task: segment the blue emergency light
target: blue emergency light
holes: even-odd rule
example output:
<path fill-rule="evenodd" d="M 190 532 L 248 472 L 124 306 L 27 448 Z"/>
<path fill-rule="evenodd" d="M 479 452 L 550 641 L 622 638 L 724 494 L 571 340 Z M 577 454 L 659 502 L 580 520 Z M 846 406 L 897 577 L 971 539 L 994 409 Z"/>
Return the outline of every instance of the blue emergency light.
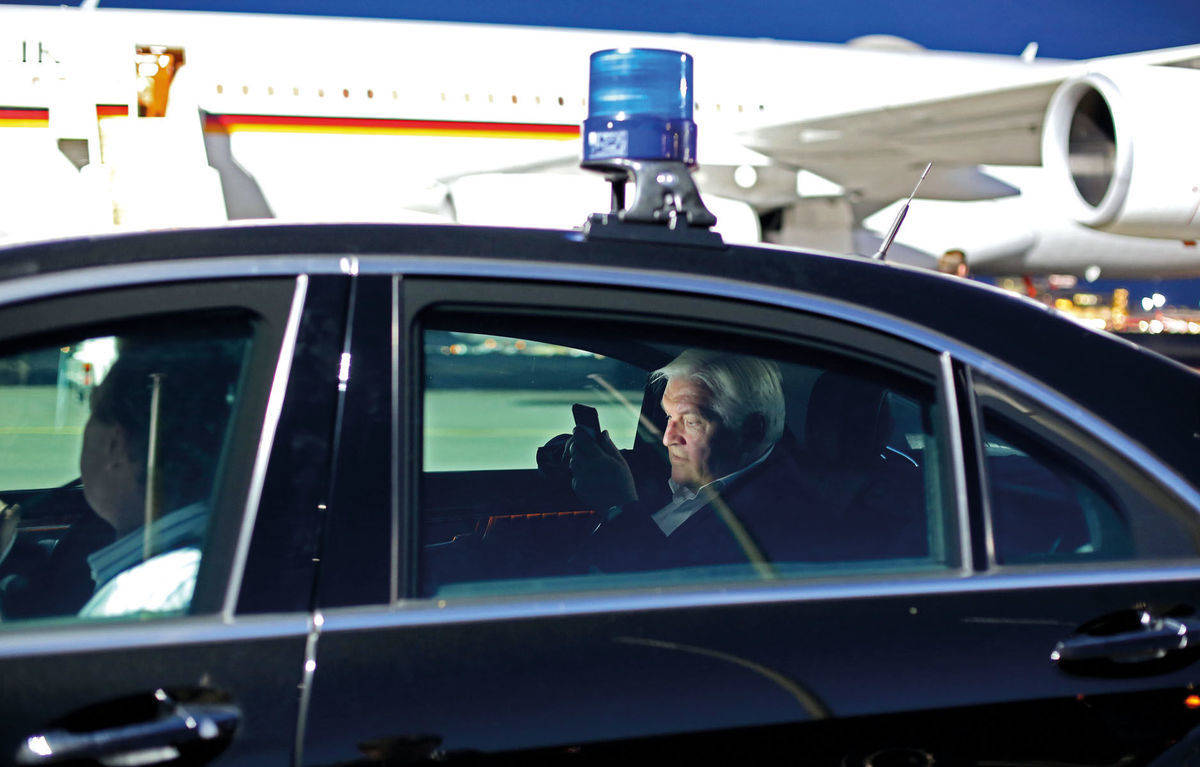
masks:
<path fill-rule="evenodd" d="M 583 165 L 602 166 L 614 160 L 678 161 L 691 168 L 696 166 L 696 125 L 693 120 L 692 57 L 686 53 L 654 49 L 612 49 L 593 53 L 590 58 L 589 113 L 583 125 Z"/>

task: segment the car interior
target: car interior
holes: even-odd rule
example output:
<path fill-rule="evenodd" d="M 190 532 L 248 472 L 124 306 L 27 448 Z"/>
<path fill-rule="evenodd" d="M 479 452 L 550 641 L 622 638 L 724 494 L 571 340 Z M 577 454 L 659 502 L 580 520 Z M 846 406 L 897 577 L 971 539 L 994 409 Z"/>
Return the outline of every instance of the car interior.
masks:
<path fill-rule="evenodd" d="M 532 441 L 512 449 L 524 453 L 526 467 L 505 469 L 425 465 L 420 488 L 420 593 L 425 596 L 490 594 L 578 588 L 609 588 L 625 584 L 658 584 L 761 576 L 748 562 L 719 562 L 655 572 L 596 572 L 578 553 L 598 523 L 598 513 L 575 498 L 566 473 L 542 457 L 566 440 L 572 400 L 601 407 L 624 395 L 636 411 L 636 436 L 629 445 L 615 440 L 639 482 L 664 484 L 669 471 L 661 436 L 667 420 L 660 404 L 664 382 L 650 383 L 648 374 L 673 359 L 687 345 L 667 340 L 639 341 L 627 332 L 603 337 L 538 333 L 519 325 L 504 329 L 526 334 L 515 342 L 555 344 L 558 354 L 537 359 L 543 371 L 557 359 L 573 371 L 529 375 L 516 372 L 526 363 L 517 355 L 495 351 L 512 345 L 515 338 L 441 329 L 472 327 L 455 318 L 424 330 L 426 392 L 442 385 L 447 367 L 473 371 L 476 388 L 530 386 L 512 398 L 511 408 L 535 395 L 559 404 L 561 432 L 531 433 Z M 930 412 L 931 388 L 869 365 L 813 349 L 804 361 L 776 360 L 781 370 L 787 414 L 784 433 L 772 450 L 772 472 L 759 480 L 779 484 L 780 497 L 793 498 L 778 515 L 807 515 L 778 531 L 759 530 L 761 536 L 819 536 L 827 545 L 810 548 L 806 558 L 771 562 L 773 575 L 812 577 L 878 572 L 928 572 L 946 567 L 946 522 L 940 502 L 938 460 Z M 613 359 L 622 363 L 623 394 L 600 373 L 585 373 L 587 361 L 596 369 L 611 369 Z M 458 337 L 479 343 L 479 349 L 447 354 Z M 437 448 L 427 429 L 425 447 Z"/>
<path fill-rule="evenodd" d="M 252 330 L 246 319 L 217 313 L 174 322 L 168 331 L 156 323 L 135 322 L 88 329 L 86 337 L 59 335 L 29 340 L 0 361 L 0 411 L 6 418 L 0 444 L 5 464 L 0 492 L 0 509 L 16 523 L 0 548 L 0 613 L 4 620 L 75 615 L 97 589 L 88 556 L 115 542 L 115 528 L 88 503 L 80 473 L 94 391 L 121 358 L 146 391 L 112 398 L 117 412 L 128 413 L 128 423 L 143 446 L 130 451 L 146 450 L 141 481 L 153 486 L 153 495 L 140 491 L 149 509 L 145 517 L 157 520 L 180 506 L 199 502 L 211 507 L 210 496 L 220 473 L 232 414 L 237 408 L 240 380 Z M 155 370 L 159 380 L 141 375 L 142 368 Z M 78 358 L 90 348 L 94 352 L 85 365 Z M 95 357 L 97 346 L 106 351 Z"/>

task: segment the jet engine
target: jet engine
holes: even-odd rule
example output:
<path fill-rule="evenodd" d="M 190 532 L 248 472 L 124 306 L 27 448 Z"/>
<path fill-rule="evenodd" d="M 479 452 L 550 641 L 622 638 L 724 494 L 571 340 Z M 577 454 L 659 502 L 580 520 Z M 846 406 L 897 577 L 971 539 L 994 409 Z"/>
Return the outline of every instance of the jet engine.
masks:
<path fill-rule="evenodd" d="M 1200 142 L 1195 134 L 1200 121 L 1200 71 L 1179 68 L 1146 66 L 1093 73 L 1065 82 L 1052 97 L 1047 109 L 1042 142 L 1042 161 L 1070 217 L 1089 227 L 1126 235 L 1194 240 L 1200 237 Z"/>

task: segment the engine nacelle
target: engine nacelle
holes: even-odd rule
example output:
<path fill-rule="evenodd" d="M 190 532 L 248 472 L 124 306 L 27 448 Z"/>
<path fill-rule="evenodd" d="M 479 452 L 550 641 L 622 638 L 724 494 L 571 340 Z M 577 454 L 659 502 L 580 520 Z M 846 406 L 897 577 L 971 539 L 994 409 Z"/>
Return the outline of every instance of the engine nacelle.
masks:
<path fill-rule="evenodd" d="M 1143 66 L 1090 74 L 1064 83 L 1053 96 L 1047 109 L 1042 144 L 1042 161 L 1071 217 L 1087 226 L 1119 234 L 1191 240 L 1200 236 L 1200 70 Z"/>

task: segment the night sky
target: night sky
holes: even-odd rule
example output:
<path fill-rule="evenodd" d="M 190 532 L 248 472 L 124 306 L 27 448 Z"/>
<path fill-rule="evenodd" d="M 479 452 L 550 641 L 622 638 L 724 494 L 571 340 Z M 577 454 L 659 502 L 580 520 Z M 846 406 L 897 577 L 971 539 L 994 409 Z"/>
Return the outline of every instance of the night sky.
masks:
<path fill-rule="evenodd" d="M 1124 0 L 1014 0 L 1010 2 L 973 2 L 961 0 L 841 0 L 837 2 L 810 0 L 761 0 L 751 3 L 669 0 L 551 0 L 515 2 L 472 0 L 440 0 L 436 3 L 407 0 L 345 0 L 336 3 L 305 0 L 101 0 L 101 6 L 306 14 L 579 27 L 840 42 L 865 34 L 894 34 L 934 49 L 1017 54 L 1031 41 L 1038 42 L 1041 57 L 1084 58 L 1200 42 L 1200 7 L 1197 3 Z M 60 5 L 57 1 L 30 4 Z"/>

